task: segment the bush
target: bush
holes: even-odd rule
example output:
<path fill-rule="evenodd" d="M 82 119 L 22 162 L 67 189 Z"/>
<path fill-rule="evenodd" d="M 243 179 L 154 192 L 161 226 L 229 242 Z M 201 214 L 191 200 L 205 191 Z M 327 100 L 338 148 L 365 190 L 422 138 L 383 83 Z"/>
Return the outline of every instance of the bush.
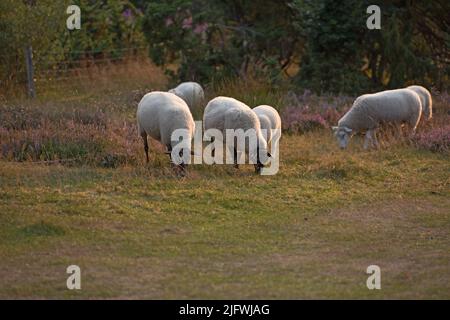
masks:
<path fill-rule="evenodd" d="M 309 90 L 305 90 L 300 94 L 289 91 L 284 100 L 284 104 L 289 106 L 282 111 L 283 128 L 288 132 L 293 133 L 302 133 L 322 128 L 329 128 L 329 126 L 337 124 L 338 120 L 345 114 L 352 104 L 354 98 L 349 96 L 332 96 L 328 95 L 322 96 L 318 96 L 314 94 Z"/>
<path fill-rule="evenodd" d="M 143 30 L 148 40 L 150 47 L 150 56 L 157 65 L 168 67 L 167 71 L 174 81 L 196 80 L 203 83 L 237 77 L 244 77 L 248 74 L 259 76 L 266 75 L 275 80 L 279 80 L 283 71 L 288 68 L 298 43 L 291 21 L 291 9 L 288 5 L 291 1 L 265 1 L 256 7 L 254 2 L 248 1 L 188 0 L 159 0 L 150 2 L 146 8 L 143 26 Z"/>
<path fill-rule="evenodd" d="M 450 153 L 450 125 L 442 127 L 438 128 L 434 128 L 429 131 L 418 134 L 415 139 L 418 147 L 424 149 L 429 150 L 435 152 Z"/>
<path fill-rule="evenodd" d="M 116 0 L 100 1 L 80 0 L 70 1 L 66 0 L 58 1 L 47 0 L 31 1 L 1 0 L 0 8 L 0 94 L 19 96 L 15 87 L 24 83 L 26 79 L 26 70 L 23 47 L 27 44 L 33 47 L 33 61 L 36 79 L 41 75 L 55 75 L 77 66 L 85 59 L 92 61 L 96 59 L 102 60 L 106 58 L 115 59 L 122 58 L 131 51 L 125 48 L 136 48 L 146 46 L 145 38 L 141 30 L 142 13 L 134 7 L 130 0 Z M 70 31 L 66 27 L 66 20 L 68 16 L 65 12 L 69 4 L 79 5 L 82 13 L 81 24 L 81 30 Z"/>
<path fill-rule="evenodd" d="M 121 164 L 136 163 L 138 158 L 143 153 L 139 141 L 135 121 L 124 120 L 120 118 L 110 117 L 100 109 L 86 110 L 81 109 L 65 110 L 59 112 L 49 109 L 2 107 L 0 111 L 0 120 L 3 120 L 3 125 L 0 125 L 0 159 L 12 161 L 33 161 L 56 162 L 71 164 L 80 164 L 99 165 L 107 167 L 116 167 Z"/>
<path fill-rule="evenodd" d="M 0 157 L 8 160 L 19 161 L 66 161 L 82 163 L 89 163 L 94 162 L 99 153 L 104 149 L 104 145 L 99 128 L 92 125 L 83 125 L 67 122 L 64 127 L 59 124 L 57 125 L 46 123 L 42 123 L 39 127 L 26 130 L 9 130 L 5 128 L 0 128 L 0 141 L 1 152 Z"/>
<path fill-rule="evenodd" d="M 297 107 L 286 107 L 283 111 L 281 115 L 282 119 L 283 129 L 284 130 L 289 133 L 300 134 L 314 130 L 328 128 L 328 125 L 324 118 L 318 113 L 310 114 L 312 113 L 306 113 L 301 109 Z"/>

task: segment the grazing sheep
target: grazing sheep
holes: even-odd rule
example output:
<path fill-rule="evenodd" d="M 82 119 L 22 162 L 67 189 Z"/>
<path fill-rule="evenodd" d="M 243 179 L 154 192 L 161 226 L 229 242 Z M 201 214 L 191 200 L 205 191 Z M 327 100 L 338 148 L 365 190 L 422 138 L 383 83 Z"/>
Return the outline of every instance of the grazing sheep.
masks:
<path fill-rule="evenodd" d="M 412 90 L 418 94 L 420 98 L 422 105 L 422 112 L 424 116 L 429 121 L 432 117 L 432 98 L 430 92 L 425 88 L 421 86 L 415 85 L 406 88 Z"/>
<path fill-rule="evenodd" d="M 385 91 L 373 94 L 366 94 L 359 97 L 354 102 L 352 107 L 339 121 L 337 127 L 332 127 L 341 148 L 343 149 L 347 147 L 350 135 L 359 131 L 367 130 L 364 143 L 364 149 L 368 148 L 369 141 L 376 145 L 377 147 L 378 143 L 375 132 L 381 122 L 392 123 L 408 123 L 412 128 L 412 133 L 414 133 L 421 116 L 422 108 L 420 98 L 414 91 L 407 89 L 398 89 Z"/>
<path fill-rule="evenodd" d="M 224 136 L 224 140 L 226 140 L 226 129 L 237 130 L 241 129 L 245 132 L 251 132 L 249 130 L 253 129 L 256 136 L 256 144 L 250 143 L 246 150 L 239 150 L 234 141 L 224 141 L 229 149 L 234 143 L 234 166 L 238 168 L 238 152 L 245 152 L 249 154 L 250 159 L 256 159 L 255 170 L 258 174 L 264 166 L 269 160 L 270 155 L 267 150 L 267 143 L 262 134 L 259 119 L 250 107 L 235 99 L 227 97 L 217 97 L 209 102 L 205 109 L 203 121 L 205 133 L 210 129 L 218 129 Z"/>
<path fill-rule="evenodd" d="M 276 109 L 270 106 L 266 105 L 261 105 L 252 109 L 258 117 L 260 121 L 262 131 L 265 138 L 268 144 L 272 141 L 272 131 L 274 130 L 281 129 L 281 119 Z"/>
<path fill-rule="evenodd" d="M 165 146 L 170 154 L 173 148 L 178 145 L 181 141 L 172 141 L 172 133 L 178 129 L 185 129 L 187 141 L 183 141 L 189 149 L 195 128 L 195 124 L 190 111 L 186 103 L 179 97 L 171 93 L 154 91 L 145 95 L 139 103 L 137 111 L 137 119 L 138 131 L 144 142 L 144 148 L 146 155 L 146 161 L 149 162 L 147 134 L 159 141 Z M 183 171 L 187 164 L 183 158 L 179 165 Z M 187 155 L 180 154 L 181 157 L 185 158 Z M 173 162 L 172 156 L 170 156 Z"/>
<path fill-rule="evenodd" d="M 204 99 L 204 91 L 200 84 L 193 82 L 184 82 L 177 86 L 177 87 L 167 91 L 176 95 L 181 98 L 186 102 L 192 112 L 196 106 L 200 106 Z"/>

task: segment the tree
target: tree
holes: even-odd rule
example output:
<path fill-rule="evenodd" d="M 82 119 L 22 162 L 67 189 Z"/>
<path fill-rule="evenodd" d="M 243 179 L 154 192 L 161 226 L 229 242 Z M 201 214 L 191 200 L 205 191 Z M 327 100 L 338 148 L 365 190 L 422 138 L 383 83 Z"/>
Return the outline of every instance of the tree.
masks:
<path fill-rule="evenodd" d="M 423 2 L 419 1 L 378 1 L 382 15 L 381 30 L 369 30 L 366 26 L 366 9 L 373 1 L 348 0 L 339 2 L 328 0 L 294 0 L 292 4 L 295 14 L 295 25 L 297 30 L 306 40 L 306 49 L 301 58 L 298 82 L 301 86 L 313 89 L 318 92 L 342 92 L 355 94 L 371 90 L 380 90 L 384 88 L 397 88 L 413 83 L 417 83 L 442 89 L 449 84 L 450 58 L 449 50 L 450 38 L 449 13 L 450 5 L 448 1 Z"/>
<path fill-rule="evenodd" d="M 297 30 L 307 40 L 305 52 L 301 59 L 300 70 L 298 77 L 298 82 L 301 86 L 306 87 L 318 92 L 359 92 L 367 87 L 367 80 L 361 70 L 364 64 L 364 53 L 362 44 L 364 36 L 363 26 L 367 25 L 364 18 L 365 9 L 359 0 L 353 0 L 341 2 L 331 0 L 311 1 L 294 0 L 291 6 L 295 9 Z"/>
<path fill-rule="evenodd" d="M 144 31 L 150 45 L 150 56 L 159 65 L 166 66 L 178 63 L 180 68 L 171 73 L 175 78 L 183 80 L 191 80 L 210 81 L 219 78 L 236 76 L 245 77 L 250 73 L 255 74 L 268 74 L 275 78 L 291 64 L 291 58 L 296 51 L 297 41 L 291 21 L 291 9 L 286 1 L 263 0 L 256 2 L 235 0 L 231 1 L 209 0 L 175 0 L 167 1 L 157 0 L 147 5 L 144 23 Z"/>
<path fill-rule="evenodd" d="M 54 40 L 58 37 L 61 30 L 58 26 L 65 24 L 65 8 L 51 0 L 42 0 L 31 5 L 29 1 L 1 0 L 0 6 L 0 87 L 6 87 L 25 80 L 26 76 L 25 69 L 24 50 L 26 46 L 30 45 L 34 48 L 45 51 L 47 51 L 54 47 Z M 36 59 L 44 58 L 38 55 L 35 55 Z M 54 57 L 47 57 L 51 59 Z"/>
<path fill-rule="evenodd" d="M 415 2 L 405 1 L 385 1 L 380 4 L 382 11 L 382 29 L 374 32 L 367 31 L 364 41 L 365 52 L 368 62 L 365 72 L 371 80 L 373 86 L 378 87 L 396 88 L 412 83 L 420 83 L 429 87 L 433 86 L 442 89 L 449 83 L 450 54 L 449 50 L 450 40 L 450 19 L 448 15 L 450 8 L 449 1 L 439 1 L 427 2 L 419 1 Z"/>

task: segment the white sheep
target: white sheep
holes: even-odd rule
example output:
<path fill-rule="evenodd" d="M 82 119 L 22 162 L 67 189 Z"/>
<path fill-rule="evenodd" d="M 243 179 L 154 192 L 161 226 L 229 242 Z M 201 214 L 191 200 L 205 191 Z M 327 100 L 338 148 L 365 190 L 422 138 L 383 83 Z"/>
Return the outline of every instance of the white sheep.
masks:
<path fill-rule="evenodd" d="M 185 82 L 180 84 L 175 88 L 169 90 L 168 92 L 176 95 L 181 98 L 186 102 L 192 112 L 196 106 L 200 106 L 204 100 L 204 91 L 200 84 L 193 82 Z"/>
<path fill-rule="evenodd" d="M 270 106 L 266 105 L 261 105 L 252 109 L 256 114 L 259 118 L 263 135 L 265 137 L 268 144 L 272 141 L 273 131 L 278 129 L 281 130 L 281 119 L 276 109 Z"/>
<path fill-rule="evenodd" d="M 389 123 L 408 123 L 412 128 L 412 133 L 414 133 L 421 116 L 422 110 L 421 102 L 418 94 L 411 90 L 407 89 L 399 89 L 395 90 L 388 90 L 373 94 L 366 94 L 361 96 L 356 99 L 351 108 L 339 121 L 337 127 L 332 127 L 335 134 L 342 149 L 347 147 L 349 139 L 353 133 L 366 130 L 366 134 L 364 144 L 364 149 L 367 149 L 370 141 L 377 147 L 378 143 L 375 131 L 382 122 Z"/>
<path fill-rule="evenodd" d="M 233 145 L 234 159 L 235 166 L 238 167 L 238 152 L 248 153 L 250 159 L 256 159 L 255 170 L 259 173 L 264 166 L 268 162 L 270 155 L 267 150 L 267 143 L 262 134 L 261 129 L 260 122 L 257 116 L 250 107 L 235 99 L 227 97 L 216 97 L 207 104 L 204 113 L 203 121 L 205 133 L 207 136 L 207 130 L 212 129 L 216 129 L 222 132 L 225 141 L 223 141 L 231 150 Z M 243 150 L 236 145 L 236 141 L 226 141 L 226 130 L 238 130 L 241 129 L 245 132 L 249 132 L 253 131 L 255 133 L 256 143 L 251 143 Z"/>
<path fill-rule="evenodd" d="M 137 119 L 138 133 L 143 138 L 147 164 L 149 162 L 147 134 L 161 142 L 167 149 L 170 155 L 173 148 L 179 144 L 181 140 L 172 141 L 172 133 L 178 129 L 184 129 L 186 134 L 184 143 L 189 150 L 192 138 L 194 134 L 195 124 L 191 113 L 186 103 L 179 97 L 171 93 L 155 91 L 146 94 L 139 103 L 137 111 Z M 184 159 L 188 156 L 190 157 L 190 151 L 188 155 L 179 155 L 184 158 L 179 165 L 183 170 L 187 164 Z M 171 160 L 174 160 L 171 154 Z"/>
<path fill-rule="evenodd" d="M 415 85 L 413 85 L 406 88 L 412 90 L 415 92 L 419 95 L 422 105 L 422 113 L 427 120 L 430 120 L 432 117 L 432 98 L 430 92 L 425 88 L 421 86 Z"/>

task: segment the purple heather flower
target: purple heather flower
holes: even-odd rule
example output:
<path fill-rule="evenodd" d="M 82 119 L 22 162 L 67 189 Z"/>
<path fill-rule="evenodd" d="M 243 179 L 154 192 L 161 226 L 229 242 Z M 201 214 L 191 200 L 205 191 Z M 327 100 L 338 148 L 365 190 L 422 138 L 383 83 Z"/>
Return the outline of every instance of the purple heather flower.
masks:
<path fill-rule="evenodd" d="M 182 23 L 182 28 L 185 29 L 192 29 L 193 22 L 192 17 L 187 17 L 189 18 L 185 18 Z"/>
<path fill-rule="evenodd" d="M 170 18 L 166 18 L 165 23 L 166 27 L 167 27 L 173 24 L 174 23 L 173 19 L 169 17 Z"/>
<path fill-rule="evenodd" d="M 127 20 L 129 20 L 133 18 L 133 13 L 131 9 L 129 8 L 127 8 L 122 14 L 123 17 Z"/>
<path fill-rule="evenodd" d="M 199 34 L 203 33 L 208 29 L 208 25 L 207 23 L 204 23 L 200 24 L 196 25 L 196 26 L 193 31 L 194 33 Z"/>

